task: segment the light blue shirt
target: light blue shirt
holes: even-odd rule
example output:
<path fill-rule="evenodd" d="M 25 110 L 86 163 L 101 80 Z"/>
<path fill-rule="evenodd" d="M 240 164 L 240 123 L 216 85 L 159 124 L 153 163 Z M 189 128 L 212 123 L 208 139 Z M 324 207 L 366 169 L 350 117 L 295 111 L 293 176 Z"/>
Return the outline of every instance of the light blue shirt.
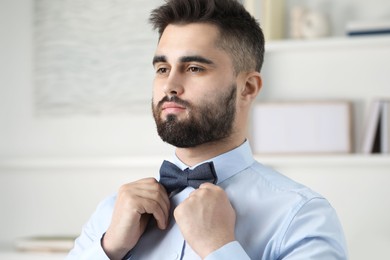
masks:
<path fill-rule="evenodd" d="M 213 161 L 218 177 L 218 185 L 225 190 L 236 213 L 235 241 L 224 246 L 207 256 L 206 260 L 240 259 L 291 260 L 314 259 L 318 260 L 347 259 L 347 250 L 342 228 L 335 211 L 326 199 L 306 187 L 255 161 L 252 154 L 248 140 L 238 148 L 209 160 Z M 162 260 L 167 259 L 200 259 L 185 241 L 172 216 L 167 230 L 161 231 L 152 222 L 131 252 L 131 259 Z M 76 239 L 74 247 L 66 259 L 108 259 L 101 246 L 100 241 L 102 236 L 109 226 L 116 197 L 112 196 L 101 202 L 88 222 L 84 225 L 81 235 Z M 172 210 L 190 194 L 193 188 L 188 187 L 181 192 L 171 197 L 171 206 Z M 188 167 L 175 157 L 172 162 L 183 169 Z"/>

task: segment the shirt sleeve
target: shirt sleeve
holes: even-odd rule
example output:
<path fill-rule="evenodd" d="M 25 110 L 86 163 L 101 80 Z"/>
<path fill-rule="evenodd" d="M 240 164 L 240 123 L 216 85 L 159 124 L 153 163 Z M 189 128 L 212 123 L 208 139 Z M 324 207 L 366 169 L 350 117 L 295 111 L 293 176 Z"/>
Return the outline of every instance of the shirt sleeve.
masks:
<path fill-rule="evenodd" d="M 92 260 L 90 259 L 99 260 L 109 260 L 109 259 L 105 253 L 101 246 L 100 241 L 94 241 L 93 243 L 88 246 L 88 247 L 81 251 L 75 248 L 70 252 L 66 258 L 66 260 Z"/>
<path fill-rule="evenodd" d="M 111 220 L 112 214 L 112 209 L 115 201 L 115 197 L 110 197 L 100 203 L 97 208 L 88 221 L 83 227 L 80 235 L 75 241 L 73 249 L 69 253 L 66 258 L 66 260 L 85 260 L 89 259 L 100 260 L 109 260 L 103 249 L 101 245 L 101 239 L 103 235 L 106 231 Z"/>
<path fill-rule="evenodd" d="M 227 259 L 225 260 L 235 259 L 246 260 L 250 260 L 250 258 L 239 243 L 238 241 L 234 241 L 227 244 L 215 251 L 208 255 L 205 259 L 206 260 L 222 260 Z"/>
<path fill-rule="evenodd" d="M 348 259 L 347 250 L 342 228 L 335 211 L 326 199 L 320 198 L 313 198 L 303 205 L 297 212 L 289 224 L 283 237 L 280 244 L 280 249 L 276 259 L 291 260 L 305 259 L 328 260 L 341 260 Z"/>

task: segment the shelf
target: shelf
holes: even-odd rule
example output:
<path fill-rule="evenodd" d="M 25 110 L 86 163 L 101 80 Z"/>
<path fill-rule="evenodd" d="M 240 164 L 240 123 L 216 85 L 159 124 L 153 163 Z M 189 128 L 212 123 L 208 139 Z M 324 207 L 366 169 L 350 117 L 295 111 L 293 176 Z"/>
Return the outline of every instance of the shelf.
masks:
<path fill-rule="evenodd" d="M 145 168 L 149 167 L 160 166 L 162 162 L 167 157 L 151 156 L 131 156 L 127 157 L 98 157 L 76 158 L 65 158 L 67 157 L 59 158 L 18 158 L 0 159 L 0 169 L 34 169 L 57 168 L 129 168 Z"/>
<path fill-rule="evenodd" d="M 167 157 L 161 156 L 133 156 L 131 157 L 113 157 L 91 158 L 32 158 L 0 160 L 0 173 L 2 169 L 21 170 L 54 169 L 71 169 L 75 168 L 82 169 L 114 169 L 159 167 L 161 163 Z M 375 155 L 353 154 L 333 154 L 331 155 L 255 155 L 255 159 L 261 163 L 266 165 L 289 166 L 324 166 L 328 165 L 337 166 L 363 166 L 367 167 L 380 166 L 390 167 L 390 155 L 382 154 Z"/>
<path fill-rule="evenodd" d="M 321 167 L 329 165 L 333 167 L 335 166 L 340 167 L 347 167 L 351 166 L 356 167 L 389 167 L 390 170 L 390 155 L 384 154 L 373 155 L 357 154 L 347 154 L 343 155 L 271 155 L 256 155 L 255 158 L 258 161 L 266 165 L 289 166 L 298 166 L 302 167 L 319 166 Z"/>
<path fill-rule="evenodd" d="M 63 253 L 48 253 L 28 252 L 19 252 L 7 250 L 7 251 L 0 250 L 0 259 L 15 260 L 47 260 L 63 259 L 65 258 L 67 254 Z"/>
<path fill-rule="evenodd" d="M 271 41 L 267 43 L 265 47 L 266 53 L 269 53 L 283 51 L 292 51 L 296 50 L 305 51 L 317 50 L 320 49 L 333 50 L 336 48 L 379 48 L 383 47 L 386 48 L 390 48 L 390 36 L 356 36 L 352 37 L 334 37 L 317 39 L 299 40 L 290 40 L 292 39 Z"/>

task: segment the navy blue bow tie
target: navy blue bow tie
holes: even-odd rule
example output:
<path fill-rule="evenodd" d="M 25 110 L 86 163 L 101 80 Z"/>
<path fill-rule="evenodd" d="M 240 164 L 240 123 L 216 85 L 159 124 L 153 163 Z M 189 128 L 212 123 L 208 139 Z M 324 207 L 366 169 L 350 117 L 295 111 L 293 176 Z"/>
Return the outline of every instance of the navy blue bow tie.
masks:
<path fill-rule="evenodd" d="M 191 170 L 189 168 L 182 170 L 172 163 L 168 161 L 164 161 L 160 169 L 160 182 L 167 190 L 168 194 L 174 191 L 180 191 L 189 186 L 194 188 L 198 188 L 202 183 L 207 182 L 211 183 L 216 184 L 217 180 L 217 176 L 215 171 L 213 162 L 209 162 L 202 164 Z"/>

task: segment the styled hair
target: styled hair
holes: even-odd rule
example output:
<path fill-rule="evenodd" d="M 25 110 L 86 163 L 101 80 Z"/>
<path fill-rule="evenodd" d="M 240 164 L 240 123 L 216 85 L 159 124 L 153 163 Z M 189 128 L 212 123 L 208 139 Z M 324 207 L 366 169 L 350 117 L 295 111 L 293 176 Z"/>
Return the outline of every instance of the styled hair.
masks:
<path fill-rule="evenodd" d="M 217 46 L 231 55 L 236 73 L 243 71 L 251 71 L 255 70 L 260 72 L 263 63 L 264 55 L 264 36 L 259 24 L 245 9 L 242 4 L 235 0 L 166 0 L 166 3 L 152 11 L 149 19 L 154 29 L 158 31 L 160 39 L 166 27 L 170 24 L 176 24 L 205 23 L 217 26 L 220 36 L 217 42 Z"/>

